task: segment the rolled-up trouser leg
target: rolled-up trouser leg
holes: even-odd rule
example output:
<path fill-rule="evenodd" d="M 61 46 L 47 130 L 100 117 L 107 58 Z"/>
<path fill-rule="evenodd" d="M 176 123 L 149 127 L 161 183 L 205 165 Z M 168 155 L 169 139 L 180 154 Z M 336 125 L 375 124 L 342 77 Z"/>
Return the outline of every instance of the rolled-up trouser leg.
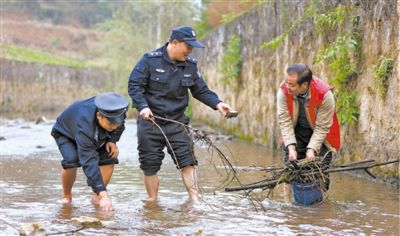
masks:
<path fill-rule="evenodd" d="M 150 121 L 146 121 L 138 118 L 137 124 L 138 129 L 137 132 L 140 167 L 147 176 L 153 175 L 159 171 L 164 155 L 163 149 L 166 145 L 169 154 L 170 154 L 177 168 L 181 168 L 192 165 L 197 165 L 197 161 L 195 158 L 193 151 L 193 143 L 186 128 L 179 124 L 171 122 L 158 122 L 159 125 L 167 137 L 170 145 L 171 145 L 173 152 L 171 150 L 159 128 Z"/>
<path fill-rule="evenodd" d="M 174 123 L 170 123 L 166 125 L 166 130 L 168 134 L 168 138 L 171 146 L 173 150 L 173 153 L 171 149 L 167 144 L 167 149 L 173 160 L 177 168 L 182 168 L 188 166 L 192 166 L 197 165 L 197 161 L 194 154 L 193 147 L 193 142 L 189 134 L 189 131 L 184 127 L 178 124 Z"/>

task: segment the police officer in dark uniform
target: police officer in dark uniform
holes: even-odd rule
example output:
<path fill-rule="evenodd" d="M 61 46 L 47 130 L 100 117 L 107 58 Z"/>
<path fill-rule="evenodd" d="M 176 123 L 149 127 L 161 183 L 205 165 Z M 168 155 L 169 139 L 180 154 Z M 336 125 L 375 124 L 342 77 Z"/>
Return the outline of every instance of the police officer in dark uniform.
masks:
<path fill-rule="evenodd" d="M 93 189 L 92 203 L 99 206 L 103 210 L 112 210 L 112 205 L 111 200 L 107 194 L 106 187 L 111 178 L 114 168 L 114 164 L 118 164 L 118 156 L 119 152 L 116 144 L 119 140 L 125 128 L 124 122 L 129 103 L 123 96 L 113 92 L 101 94 L 97 96 L 75 102 L 71 105 L 58 117 L 51 134 L 54 137 L 63 158 L 61 163 L 63 168 L 62 171 L 63 203 L 71 203 L 72 199 L 72 187 L 75 181 L 77 168 L 82 166 L 84 172 L 87 178 L 87 184 Z"/>
<path fill-rule="evenodd" d="M 134 106 L 139 112 L 137 123 L 137 131 L 140 168 L 144 171 L 145 179 L 145 185 L 148 195 L 147 201 L 156 201 L 159 183 L 157 173 L 160 169 L 164 155 L 163 149 L 166 145 L 165 139 L 160 131 L 149 119 L 153 119 L 153 115 L 175 120 L 188 124 L 190 119 L 183 114 L 189 102 L 188 91 L 198 100 L 226 116 L 231 109 L 228 105 L 222 102 L 215 93 L 208 88 L 197 69 L 197 62 L 194 58 L 190 57 L 193 47 L 200 48 L 205 48 L 196 38 L 194 30 L 188 26 L 182 26 L 173 29 L 168 43 L 152 52 L 146 53 L 133 69 L 129 79 L 128 90 Z M 189 194 L 190 199 L 197 201 L 198 195 L 196 177 L 194 166 L 197 162 L 194 156 L 190 139 L 182 126 L 175 123 L 162 121 L 155 119 L 167 136 L 176 157 L 175 163 L 181 171 L 184 184 Z M 173 153 L 167 146 L 169 154 Z"/>

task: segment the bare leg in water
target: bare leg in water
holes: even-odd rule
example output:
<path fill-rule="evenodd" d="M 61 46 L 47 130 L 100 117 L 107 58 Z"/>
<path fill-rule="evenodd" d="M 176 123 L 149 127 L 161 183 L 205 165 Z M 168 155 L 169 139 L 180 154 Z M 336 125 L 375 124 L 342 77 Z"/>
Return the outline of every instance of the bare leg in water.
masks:
<path fill-rule="evenodd" d="M 72 202 L 72 188 L 76 179 L 77 169 L 78 168 L 71 168 L 67 169 L 62 169 L 61 178 L 62 185 L 63 189 L 63 194 L 62 203 L 64 204 L 68 204 Z M 100 171 L 103 178 L 103 181 L 106 186 L 109 182 L 111 178 L 114 169 L 114 165 L 112 164 L 113 165 L 108 165 L 100 166 Z M 93 193 L 92 198 L 92 203 L 97 205 L 99 200 L 97 194 Z"/>
<path fill-rule="evenodd" d="M 63 204 L 67 204 L 71 203 L 72 199 L 72 188 L 74 183 L 76 179 L 77 168 L 70 168 L 68 169 L 62 169 L 61 178 L 62 185 L 63 189 L 63 195 L 62 202 Z"/>
<path fill-rule="evenodd" d="M 146 200 L 149 201 L 153 201 L 157 200 L 158 191 L 159 185 L 159 179 L 157 174 L 150 176 L 145 176 L 144 180 L 145 186 L 148 196 Z"/>
<path fill-rule="evenodd" d="M 190 200 L 194 202 L 198 202 L 198 193 L 197 178 L 197 174 L 194 166 L 187 166 L 181 169 L 182 173 L 182 180 L 185 187 L 188 192 Z M 150 176 L 145 176 L 144 180 L 146 189 L 148 196 L 146 200 L 149 201 L 153 201 L 157 200 L 159 184 L 159 179 L 157 174 Z"/>
<path fill-rule="evenodd" d="M 198 202 L 199 200 L 198 192 L 197 177 L 197 173 L 194 166 L 187 166 L 181 169 L 182 173 L 182 179 L 186 189 L 188 192 L 190 200 L 191 200 L 194 202 Z"/>

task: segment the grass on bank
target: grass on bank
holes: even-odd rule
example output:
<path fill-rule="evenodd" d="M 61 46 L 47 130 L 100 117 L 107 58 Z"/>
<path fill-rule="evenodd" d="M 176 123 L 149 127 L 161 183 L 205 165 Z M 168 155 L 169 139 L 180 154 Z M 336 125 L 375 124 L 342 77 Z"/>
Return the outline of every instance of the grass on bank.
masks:
<path fill-rule="evenodd" d="M 16 46 L 17 45 L 5 44 L 3 50 L 5 58 L 19 61 L 28 62 L 56 65 L 71 67 L 75 68 L 79 68 L 101 66 L 94 63 L 90 63 L 84 60 L 78 60 L 60 56 L 55 55 L 27 48 Z"/>

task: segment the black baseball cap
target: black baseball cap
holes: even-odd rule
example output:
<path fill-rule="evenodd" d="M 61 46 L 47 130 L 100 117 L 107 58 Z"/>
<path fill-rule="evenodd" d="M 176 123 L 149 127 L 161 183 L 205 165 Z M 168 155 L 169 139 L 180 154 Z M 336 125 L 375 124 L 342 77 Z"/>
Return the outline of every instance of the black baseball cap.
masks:
<path fill-rule="evenodd" d="M 172 29 L 172 33 L 170 37 L 170 40 L 176 39 L 176 40 L 184 42 L 194 47 L 199 48 L 205 48 L 205 46 L 198 41 L 197 42 L 196 35 L 196 34 L 193 28 L 189 26 L 180 26 Z"/>
<path fill-rule="evenodd" d="M 100 94 L 95 97 L 94 102 L 99 112 L 105 117 L 112 123 L 117 124 L 122 124 L 124 121 L 126 117 L 126 111 L 128 110 L 129 102 L 121 95 L 117 93 L 113 92 L 108 92 L 106 93 Z"/>

